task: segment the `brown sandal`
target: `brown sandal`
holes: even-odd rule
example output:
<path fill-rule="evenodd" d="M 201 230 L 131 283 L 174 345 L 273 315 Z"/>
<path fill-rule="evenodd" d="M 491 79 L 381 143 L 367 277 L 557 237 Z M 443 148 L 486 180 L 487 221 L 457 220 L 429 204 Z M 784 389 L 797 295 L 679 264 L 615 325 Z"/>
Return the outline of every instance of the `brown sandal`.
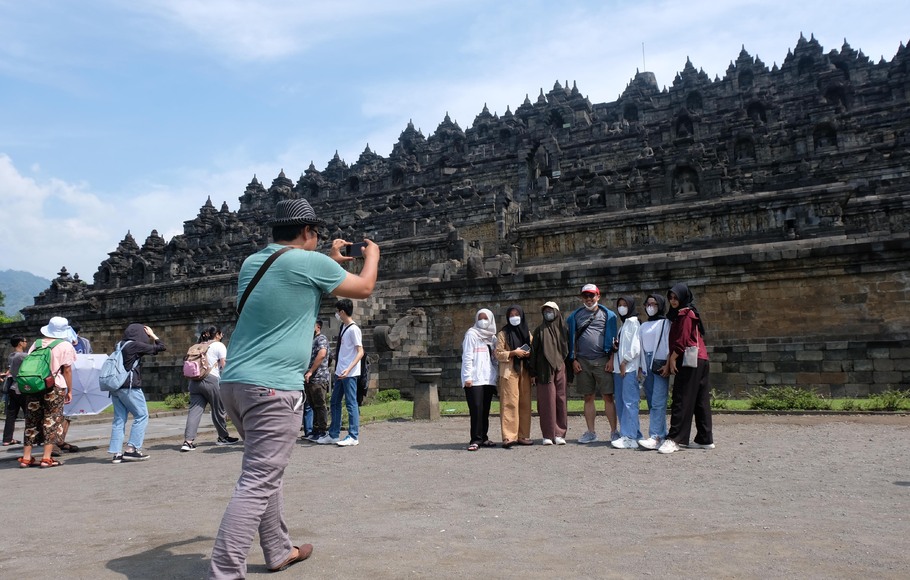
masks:
<path fill-rule="evenodd" d="M 62 464 L 61 462 L 56 460 L 52 458 L 43 458 L 40 462 L 40 468 L 44 468 L 61 466 Z"/>
<path fill-rule="evenodd" d="M 296 548 L 298 552 L 296 556 L 290 556 L 286 561 L 276 568 L 268 568 L 269 572 L 277 572 L 282 571 L 295 564 L 309 558 L 313 551 L 313 547 L 312 544 L 303 544 Z"/>
<path fill-rule="evenodd" d="M 31 459 L 26 461 L 24 457 L 19 457 L 18 460 L 20 468 L 26 468 L 34 466 L 39 463 L 35 457 L 29 458 Z"/>

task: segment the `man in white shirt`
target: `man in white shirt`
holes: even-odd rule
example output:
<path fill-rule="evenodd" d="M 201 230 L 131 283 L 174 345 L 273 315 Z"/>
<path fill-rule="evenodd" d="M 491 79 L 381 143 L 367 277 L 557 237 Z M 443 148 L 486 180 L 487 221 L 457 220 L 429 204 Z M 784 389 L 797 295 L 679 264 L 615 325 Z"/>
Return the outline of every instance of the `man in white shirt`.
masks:
<path fill-rule="evenodd" d="M 357 326 L 352 317 L 353 311 L 353 301 L 345 298 L 335 302 L 336 318 L 342 323 L 336 355 L 336 365 L 330 405 L 331 419 L 328 433 L 316 442 L 320 444 L 336 444 L 344 447 L 359 445 L 359 407 L 357 401 L 357 384 L 361 371 L 361 360 L 364 354 L 361 329 Z M 342 421 L 341 402 L 343 396 L 348 413 L 348 435 L 339 441 Z"/>

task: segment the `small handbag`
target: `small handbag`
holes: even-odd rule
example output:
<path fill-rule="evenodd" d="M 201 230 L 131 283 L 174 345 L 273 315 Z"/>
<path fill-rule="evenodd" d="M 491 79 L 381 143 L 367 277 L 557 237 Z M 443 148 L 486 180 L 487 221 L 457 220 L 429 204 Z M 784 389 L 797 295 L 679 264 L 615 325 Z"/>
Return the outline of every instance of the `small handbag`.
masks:
<path fill-rule="evenodd" d="M 693 368 L 697 367 L 698 355 L 698 346 L 696 345 L 686 347 L 683 356 L 682 367 L 688 367 Z"/>
<path fill-rule="evenodd" d="M 660 374 L 660 371 L 666 363 L 668 361 L 665 359 L 652 359 L 651 367 L 651 371 L 656 374 Z M 662 323 L 658 342 L 654 350 L 655 355 L 659 350 L 662 339 L 664 328 L 666 324 L 666 319 Z"/>

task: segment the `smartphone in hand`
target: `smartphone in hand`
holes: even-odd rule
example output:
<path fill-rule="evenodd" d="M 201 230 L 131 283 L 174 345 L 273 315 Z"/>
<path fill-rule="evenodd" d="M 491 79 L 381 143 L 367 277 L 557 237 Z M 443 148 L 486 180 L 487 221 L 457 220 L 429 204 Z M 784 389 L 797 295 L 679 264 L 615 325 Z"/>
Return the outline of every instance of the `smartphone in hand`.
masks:
<path fill-rule="evenodd" d="M 525 352 L 530 352 L 531 348 L 528 344 L 524 344 L 518 348 L 521 350 Z"/>
<path fill-rule="evenodd" d="M 363 250 L 367 243 L 365 242 L 358 242 L 360 243 L 355 243 L 350 246 L 347 246 L 347 256 L 356 258 L 363 257 Z"/>

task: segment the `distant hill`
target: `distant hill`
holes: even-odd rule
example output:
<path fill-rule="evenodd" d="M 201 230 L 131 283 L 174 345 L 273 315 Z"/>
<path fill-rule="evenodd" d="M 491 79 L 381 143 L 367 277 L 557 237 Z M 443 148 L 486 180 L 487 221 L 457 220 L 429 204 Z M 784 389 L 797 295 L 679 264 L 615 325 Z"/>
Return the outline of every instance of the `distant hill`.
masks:
<path fill-rule="evenodd" d="M 0 272 L 0 290 L 5 296 L 3 311 L 8 317 L 13 317 L 24 307 L 33 305 L 35 296 L 49 288 L 51 280 L 40 277 L 25 271 L 6 270 Z"/>

